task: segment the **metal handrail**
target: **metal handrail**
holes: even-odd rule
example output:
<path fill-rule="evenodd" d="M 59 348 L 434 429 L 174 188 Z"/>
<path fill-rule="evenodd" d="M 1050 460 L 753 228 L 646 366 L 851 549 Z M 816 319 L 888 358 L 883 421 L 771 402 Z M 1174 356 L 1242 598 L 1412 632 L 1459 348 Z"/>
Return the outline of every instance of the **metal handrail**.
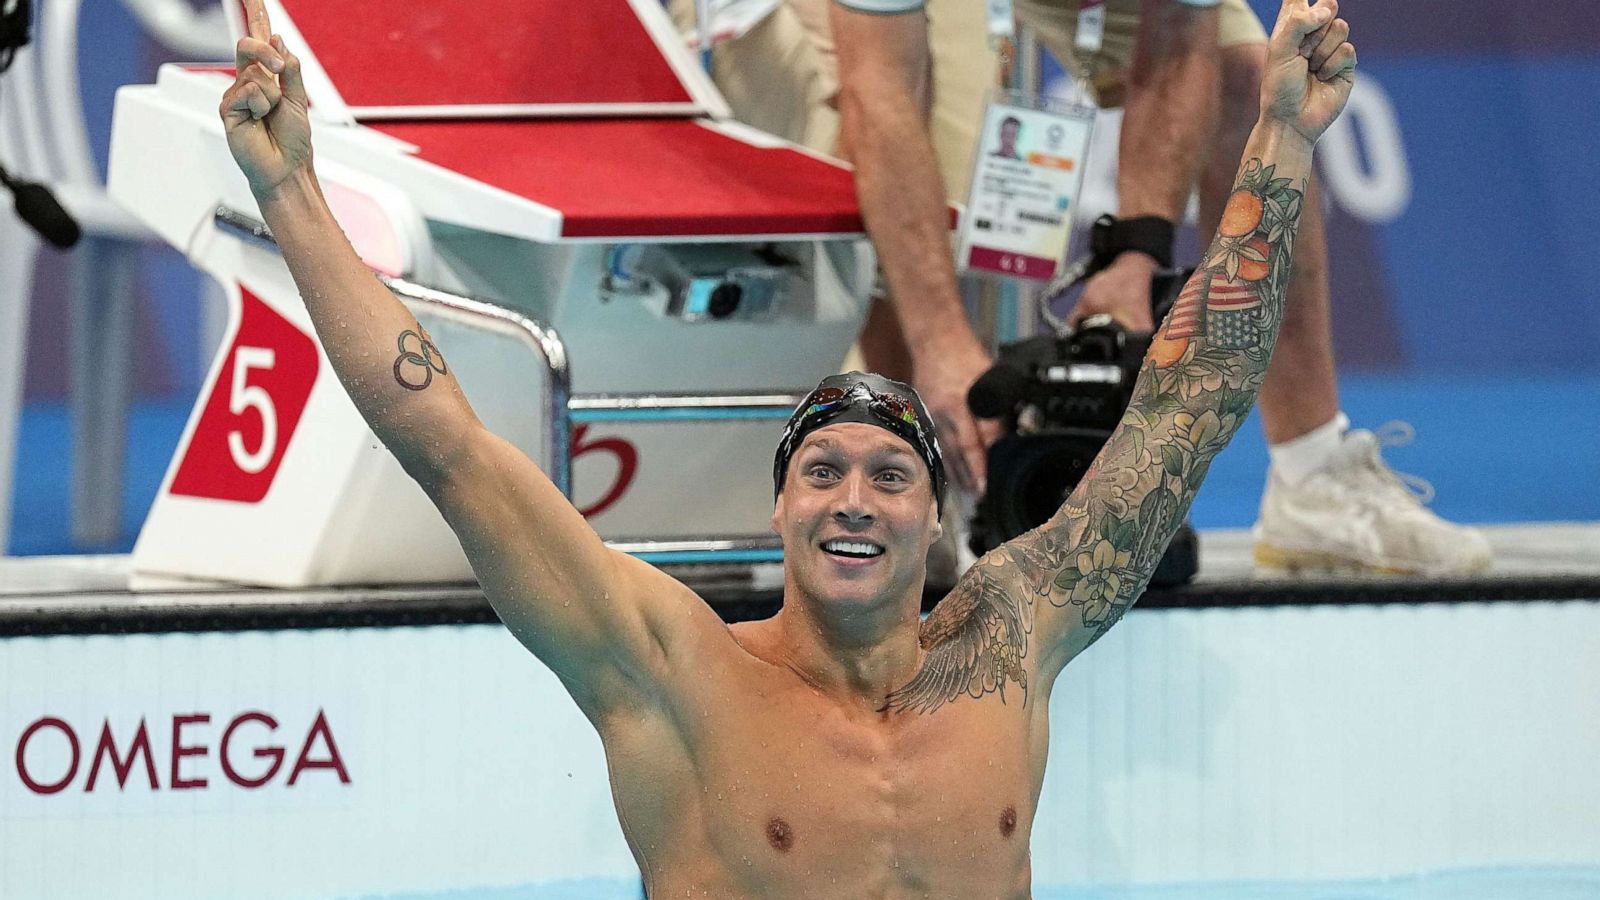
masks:
<path fill-rule="evenodd" d="M 122 0 L 122 4 L 140 23 L 149 35 L 168 48 L 191 58 L 209 57 L 224 60 L 228 59 L 233 45 L 222 4 L 198 9 L 183 0 Z"/>
<path fill-rule="evenodd" d="M 459 323 L 509 335 L 520 340 L 544 361 L 548 375 L 544 397 L 550 417 L 546 437 L 549 442 L 549 477 L 564 496 L 571 497 L 570 415 L 569 411 L 570 377 L 567 351 L 558 334 L 550 327 L 517 311 L 489 302 L 422 285 L 400 278 L 374 273 L 380 282 L 399 298 Z M 219 207 L 213 216 L 217 227 L 242 239 L 276 251 L 280 248 L 264 222 L 227 207 Z"/>
<path fill-rule="evenodd" d="M 654 565 L 689 565 L 713 563 L 748 564 L 781 563 L 783 556 L 781 539 L 773 536 L 723 539 L 692 539 L 665 541 L 606 541 L 610 548 L 636 557 Z"/>
<path fill-rule="evenodd" d="M 41 57 L 39 61 L 43 76 L 40 87 L 48 114 L 41 125 L 55 151 L 57 171 L 53 174 L 63 182 L 95 186 L 104 191 L 90 150 L 78 79 L 78 33 L 80 0 L 57 0 L 44 4 L 41 17 Z"/>
<path fill-rule="evenodd" d="M 550 478 L 563 495 L 571 499 L 571 456 L 570 373 L 565 345 L 553 328 L 509 308 L 413 283 L 405 279 L 378 274 L 378 279 L 400 298 L 428 307 L 430 311 L 462 324 L 477 325 L 515 337 L 537 352 L 544 362 L 548 375 L 544 397 L 550 418 L 546 434 L 549 441 Z"/>
<path fill-rule="evenodd" d="M 40 20 L 39 86 L 46 114 L 38 120 L 41 137 L 54 151 L 57 169 L 52 175 L 64 183 L 91 186 L 103 195 L 104 189 L 89 144 L 79 82 L 79 23 L 82 0 L 53 0 L 42 5 Z M 123 0 L 123 5 L 156 40 L 180 53 L 220 60 L 228 59 L 231 44 L 220 5 L 197 11 L 184 0 Z"/>
<path fill-rule="evenodd" d="M 545 360 L 549 376 L 545 401 L 550 412 L 550 477 L 564 496 L 571 500 L 571 460 L 570 431 L 573 424 L 606 421 L 713 421 L 735 419 L 787 419 L 807 393 L 653 394 L 611 394 L 571 396 L 568 355 L 555 329 L 510 308 L 378 273 L 377 278 L 399 297 L 467 325 L 489 328 L 521 339 Z M 607 540 L 608 546 L 656 565 L 694 564 L 711 562 L 752 563 L 780 562 L 782 558 L 781 542 L 769 536 L 739 536 L 674 540 Z M 276 252 L 279 248 L 268 227 L 258 219 L 226 207 L 218 207 L 213 218 L 220 229 Z"/>
<path fill-rule="evenodd" d="M 758 393 L 710 395 L 685 394 L 589 395 L 570 399 L 572 421 L 578 424 L 600 422 L 638 421 L 652 422 L 671 421 L 786 420 L 807 394 L 803 391 L 786 394 Z"/>
<path fill-rule="evenodd" d="M 572 404 L 574 410 L 619 410 L 726 407 L 768 411 L 782 411 L 786 416 L 806 393 L 801 392 L 783 394 L 761 393 L 716 395 L 668 394 L 597 394 L 574 398 Z"/>

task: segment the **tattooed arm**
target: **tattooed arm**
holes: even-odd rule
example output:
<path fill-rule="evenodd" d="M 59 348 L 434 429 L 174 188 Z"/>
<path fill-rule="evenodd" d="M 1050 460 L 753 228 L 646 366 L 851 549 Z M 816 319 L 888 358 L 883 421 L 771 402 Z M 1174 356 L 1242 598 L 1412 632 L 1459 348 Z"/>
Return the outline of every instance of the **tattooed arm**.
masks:
<path fill-rule="evenodd" d="M 495 610 L 523 643 L 559 674 L 580 704 L 592 714 L 645 696 L 670 629 L 721 628 L 713 613 L 680 583 L 631 557 L 611 551 L 536 465 L 511 445 L 488 432 L 473 413 L 449 367 L 410 312 L 372 274 L 359 259 L 326 206 L 313 171 L 307 101 L 297 60 L 269 30 L 263 0 L 247 0 L 250 34 L 238 43 L 237 78 L 220 105 L 230 148 L 276 238 L 336 374 L 368 424 L 436 504 L 458 536 Z"/>
<path fill-rule="evenodd" d="M 1245 149 L 1243 164 L 1214 241 L 1151 345 L 1125 416 L 1074 492 L 1049 522 L 984 556 L 926 620 L 920 637 L 927 656 L 918 677 L 891 697 L 890 706 L 930 711 L 964 694 L 975 697 L 1015 684 L 1026 695 L 1029 671 L 1047 681 L 1115 624 L 1141 594 L 1218 452 L 1229 442 L 1255 401 L 1278 333 L 1314 143 L 1342 109 L 1354 80 L 1355 53 L 1334 1 L 1285 0 L 1269 48 L 1261 117 Z"/>

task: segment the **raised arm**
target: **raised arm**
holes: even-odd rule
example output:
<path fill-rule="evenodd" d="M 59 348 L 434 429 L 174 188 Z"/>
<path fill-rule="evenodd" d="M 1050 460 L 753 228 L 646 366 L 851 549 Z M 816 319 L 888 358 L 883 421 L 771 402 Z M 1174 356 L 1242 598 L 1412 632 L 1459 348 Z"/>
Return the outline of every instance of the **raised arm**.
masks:
<path fill-rule="evenodd" d="M 1051 521 L 987 554 L 924 623 L 921 642 L 928 655 L 919 677 L 892 698 L 891 705 L 930 710 L 965 693 L 975 696 L 1015 683 L 1025 692 L 1030 671 L 1047 680 L 1115 624 L 1140 595 L 1215 457 L 1236 432 L 1255 400 L 1282 320 L 1296 229 L 1315 141 L 1343 108 L 1353 82 L 1355 52 L 1334 1 L 1285 0 L 1271 42 L 1260 120 L 1246 147 L 1235 192 L 1204 261 L 1154 341 L 1143 367 L 1129 409 L 1078 487 Z"/>
<path fill-rule="evenodd" d="M 230 147 L 278 243 L 337 376 L 367 423 L 440 509 L 461 542 L 491 603 L 513 633 L 560 676 L 586 711 L 597 712 L 624 698 L 649 695 L 639 682 L 649 680 L 664 640 L 657 624 L 715 618 L 682 584 L 631 558 L 610 550 L 537 466 L 515 448 L 487 431 L 470 408 L 447 362 L 412 315 L 361 262 L 327 208 L 314 175 L 307 104 L 298 60 L 270 30 L 262 0 L 246 0 L 250 33 L 237 44 L 237 79 L 224 97 L 220 109 Z"/>
<path fill-rule="evenodd" d="M 966 406 L 966 395 L 975 379 L 990 367 L 990 360 L 967 322 L 959 296 L 949 238 L 948 207 L 926 119 L 931 77 L 926 16 L 918 9 L 895 13 L 864 12 L 834 1 L 831 22 L 839 63 L 842 150 L 856 167 L 856 186 L 862 213 L 889 288 L 889 296 L 912 359 L 914 384 L 937 422 L 956 483 L 971 490 L 981 479 L 985 464 L 984 434 Z"/>

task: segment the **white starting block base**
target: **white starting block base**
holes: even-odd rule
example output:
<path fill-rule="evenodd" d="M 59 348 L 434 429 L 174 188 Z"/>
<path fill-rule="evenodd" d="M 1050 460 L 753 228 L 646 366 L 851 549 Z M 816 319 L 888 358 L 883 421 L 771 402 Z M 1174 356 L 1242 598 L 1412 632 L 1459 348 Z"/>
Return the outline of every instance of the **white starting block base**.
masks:
<path fill-rule="evenodd" d="M 800 394 L 839 366 L 864 321 L 873 274 L 847 168 L 743 127 L 706 118 L 721 110 L 713 88 L 669 46 L 653 72 L 650 118 L 613 118 L 634 101 L 611 94 L 584 119 L 550 95 L 522 107 L 477 95 L 456 107 L 417 98 L 384 106 L 360 53 L 395 50 L 336 27 L 328 9 L 294 1 L 268 4 L 287 37 L 306 42 L 320 178 L 335 215 L 369 266 L 490 310 L 490 318 L 527 320 L 522 345 L 457 315 L 441 322 L 425 306 L 415 306 L 485 423 L 545 468 L 606 540 L 631 549 L 772 559 L 770 464 L 781 423 Z M 280 259 L 232 229 L 255 214 L 253 199 L 227 152 L 215 106 L 232 75 L 215 67 L 165 67 L 156 84 L 119 91 L 109 184 L 115 197 L 224 286 L 231 306 L 229 332 L 133 555 L 140 572 L 278 586 L 463 581 L 471 574 L 454 538 L 341 394 Z M 590 12 L 616 16 L 632 41 L 662 41 L 660 9 L 624 0 L 606 0 Z M 472 13 L 570 18 L 570 13 L 496 1 Z M 404 23 L 431 21 L 428 6 L 384 3 L 382 17 Z"/>

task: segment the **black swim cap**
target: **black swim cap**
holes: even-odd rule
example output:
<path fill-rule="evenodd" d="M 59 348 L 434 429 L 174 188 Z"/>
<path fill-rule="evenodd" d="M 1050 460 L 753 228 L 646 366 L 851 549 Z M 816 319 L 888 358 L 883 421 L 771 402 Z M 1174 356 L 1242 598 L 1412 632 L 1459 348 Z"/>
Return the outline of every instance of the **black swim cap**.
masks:
<path fill-rule="evenodd" d="M 808 434 L 830 424 L 859 422 L 884 428 L 909 443 L 928 468 L 937 505 L 941 516 L 946 483 L 946 477 L 932 419 L 915 390 L 908 385 L 876 374 L 854 372 L 827 377 L 799 404 L 785 427 L 776 451 L 774 466 L 775 499 L 782 491 L 790 459 Z"/>

